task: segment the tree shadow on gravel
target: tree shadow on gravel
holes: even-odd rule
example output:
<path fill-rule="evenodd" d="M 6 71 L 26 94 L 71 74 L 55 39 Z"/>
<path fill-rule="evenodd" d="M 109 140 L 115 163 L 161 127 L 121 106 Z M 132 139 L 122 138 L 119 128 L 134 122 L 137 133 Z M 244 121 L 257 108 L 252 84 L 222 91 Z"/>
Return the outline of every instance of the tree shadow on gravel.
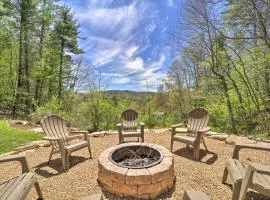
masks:
<path fill-rule="evenodd" d="M 50 163 L 49 165 L 47 161 L 39 164 L 34 167 L 35 168 L 35 172 L 41 176 L 47 178 L 59 175 L 63 173 L 64 173 L 62 165 L 61 158 L 57 158 L 50 161 Z M 85 161 L 90 158 L 88 158 L 79 156 L 70 156 L 70 169 L 75 166 Z"/>
<path fill-rule="evenodd" d="M 200 149 L 199 155 L 199 159 L 198 162 L 200 162 L 204 163 L 208 165 L 211 165 L 215 163 L 218 158 L 217 154 L 213 152 L 204 150 L 205 149 Z M 194 161 L 193 154 L 193 150 L 194 149 L 190 148 L 191 149 L 184 147 L 172 152 L 172 153 L 178 156 L 180 156 L 191 160 Z"/>

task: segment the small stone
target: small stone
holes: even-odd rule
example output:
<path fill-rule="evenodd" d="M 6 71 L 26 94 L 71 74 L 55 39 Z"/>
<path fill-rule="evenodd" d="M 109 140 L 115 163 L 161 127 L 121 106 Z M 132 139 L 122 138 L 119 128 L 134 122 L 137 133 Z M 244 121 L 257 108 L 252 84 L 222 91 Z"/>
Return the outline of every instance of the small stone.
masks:
<path fill-rule="evenodd" d="M 108 130 L 110 131 L 106 131 L 106 135 L 118 134 L 118 131 Z"/>
<path fill-rule="evenodd" d="M 213 135 L 209 136 L 209 138 L 218 140 L 223 141 L 224 141 L 230 136 L 226 135 Z"/>
<path fill-rule="evenodd" d="M 8 122 L 11 124 L 21 124 L 25 125 L 29 124 L 29 122 L 24 120 L 12 120 Z"/>
<path fill-rule="evenodd" d="M 20 150 L 13 150 L 15 151 L 11 151 L 3 154 L 0 154 L 0 156 L 5 156 L 17 154 L 21 152 Z"/>
<path fill-rule="evenodd" d="M 244 137 L 232 135 L 228 137 L 225 141 L 226 144 L 231 144 L 233 145 L 237 143 L 249 144 L 253 144 L 257 142 L 256 141 L 246 138 L 248 137 Z"/>
<path fill-rule="evenodd" d="M 105 131 L 100 131 L 102 132 L 94 132 L 90 134 L 94 137 L 104 137 L 105 135 Z"/>
<path fill-rule="evenodd" d="M 42 128 L 40 127 L 35 128 L 27 129 L 30 131 L 38 133 L 44 133 Z"/>
<path fill-rule="evenodd" d="M 36 145 L 39 147 L 46 147 L 50 146 L 50 142 L 45 140 L 41 140 L 37 141 L 34 141 L 30 143 Z"/>
<path fill-rule="evenodd" d="M 21 152 L 28 150 L 34 149 L 35 148 L 39 146 L 36 144 L 27 144 L 29 145 L 25 145 L 20 147 L 15 148 L 15 150 L 17 150 Z"/>

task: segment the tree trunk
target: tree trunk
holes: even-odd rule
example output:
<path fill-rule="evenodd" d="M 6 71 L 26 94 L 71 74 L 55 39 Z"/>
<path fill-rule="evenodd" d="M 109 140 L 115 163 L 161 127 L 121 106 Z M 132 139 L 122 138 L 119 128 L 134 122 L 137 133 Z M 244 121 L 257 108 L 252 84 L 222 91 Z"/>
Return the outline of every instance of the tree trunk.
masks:
<path fill-rule="evenodd" d="M 41 30 L 40 34 L 39 51 L 39 59 L 40 61 L 43 57 L 43 46 L 45 35 L 46 23 L 45 25 L 44 16 L 45 15 L 44 10 L 42 16 Z M 42 87 L 43 81 L 42 81 L 40 76 L 39 75 L 36 81 L 35 95 L 35 99 L 39 105 L 41 98 L 42 100 Z M 43 6 L 44 8 L 46 4 L 46 0 L 43 0 Z M 43 66 L 40 67 L 43 68 Z"/>
<path fill-rule="evenodd" d="M 30 85 L 30 73 L 29 56 L 29 29 L 27 24 L 26 28 L 27 27 L 25 31 L 24 38 L 25 45 L 24 46 L 24 60 L 25 78 L 25 85 L 26 89 L 25 98 L 25 113 L 28 114 L 30 113 L 31 107 L 31 102 Z"/>
<path fill-rule="evenodd" d="M 64 39 L 62 39 L 61 44 L 61 48 L 60 59 L 59 74 L 59 84 L 58 88 L 59 86 L 58 91 L 58 100 L 60 101 L 62 97 L 62 81 L 63 65 L 63 60 L 64 54 L 63 56 L 64 52 Z"/>
<path fill-rule="evenodd" d="M 237 130 L 236 129 L 234 117 L 233 110 L 229 95 L 228 91 L 228 87 L 224 76 L 222 79 L 221 77 L 221 81 L 220 81 L 222 85 L 224 94 L 225 96 L 228 109 L 229 113 L 230 120 L 231 122 L 232 130 L 234 134 L 237 134 Z"/>
<path fill-rule="evenodd" d="M 19 43 L 19 54 L 18 73 L 18 78 L 17 82 L 16 89 L 15 99 L 12 111 L 13 115 L 18 111 L 19 106 L 21 103 L 21 94 L 24 89 L 23 85 L 24 67 L 23 61 L 24 51 L 24 47 L 23 49 L 24 44 L 24 40 L 25 22 L 25 16 L 23 11 L 21 10 L 25 9 L 23 7 L 23 3 L 21 3 L 21 9 L 20 24 Z"/>

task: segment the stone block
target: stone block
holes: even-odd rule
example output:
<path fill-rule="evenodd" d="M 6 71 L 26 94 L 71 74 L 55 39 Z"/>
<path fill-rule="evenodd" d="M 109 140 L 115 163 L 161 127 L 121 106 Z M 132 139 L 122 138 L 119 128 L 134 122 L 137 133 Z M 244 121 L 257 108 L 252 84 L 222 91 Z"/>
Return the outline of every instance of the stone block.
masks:
<path fill-rule="evenodd" d="M 230 136 L 226 135 L 212 135 L 210 136 L 209 137 L 209 138 L 217 140 L 224 141 Z"/>
<path fill-rule="evenodd" d="M 119 167 L 115 165 L 108 160 L 106 162 L 102 162 L 102 163 L 99 161 L 100 170 L 102 173 L 103 174 L 110 177 L 111 180 L 118 181 L 118 182 L 125 183 L 126 179 L 126 174 L 128 170 L 129 169 L 125 168 Z"/>
<path fill-rule="evenodd" d="M 225 142 L 227 144 L 231 144 L 233 145 L 237 143 L 249 144 L 253 144 L 257 142 L 256 141 L 246 138 L 248 137 L 244 137 L 232 135 L 228 137 Z"/>
<path fill-rule="evenodd" d="M 161 181 L 162 188 L 162 192 L 166 192 L 172 189 L 174 184 L 175 177 L 170 177 L 172 178 L 168 178 Z"/>
<path fill-rule="evenodd" d="M 173 167 L 168 166 L 163 164 L 159 164 L 159 165 L 154 166 L 150 168 L 148 168 L 148 170 L 152 177 L 152 183 L 155 183 L 163 180 L 167 178 L 170 178 L 173 174 Z"/>
<path fill-rule="evenodd" d="M 119 182 L 115 182 L 117 181 L 113 182 L 113 190 L 114 194 L 115 192 L 129 196 L 136 195 L 137 193 L 137 185 L 129 185 Z"/>
<path fill-rule="evenodd" d="M 150 174 L 148 170 L 144 168 L 145 169 L 129 169 L 126 174 L 126 184 L 132 185 L 147 184 L 151 184 L 151 178 Z"/>
<path fill-rule="evenodd" d="M 171 167 L 172 165 L 172 168 L 174 164 L 174 160 L 173 157 L 164 157 L 161 163 L 161 164 L 168 165 L 166 166 Z"/>
<path fill-rule="evenodd" d="M 150 196 L 153 194 L 160 193 L 162 190 L 162 186 L 161 182 L 158 182 L 154 183 L 146 185 L 138 185 L 138 193 L 139 195 L 146 194 L 150 194 Z"/>
<path fill-rule="evenodd" d="M 29 144 L 27 145 L 22 146 L 15 148 L 16 152 L 17 150 L 21 152 L 28 150 L 34 149 L 35 148 L 39 146 L 36 144 Z"/>
<path fill-rule="evenodd" d="M 113 186 L 113 182 L 110 178 L 110 177 L 103 174 L 100 174 L 99 172 L 98 179 L 102 184 L 107 186 L 111 188 L 112 190 Z"/>

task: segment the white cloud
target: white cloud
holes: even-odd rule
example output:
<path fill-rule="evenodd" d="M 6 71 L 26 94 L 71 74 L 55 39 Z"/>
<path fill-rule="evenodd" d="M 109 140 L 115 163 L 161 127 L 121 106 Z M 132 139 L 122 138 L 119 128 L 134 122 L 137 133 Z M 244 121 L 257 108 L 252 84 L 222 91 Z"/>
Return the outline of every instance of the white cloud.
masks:
<path fill-rule="evenodd" d="M 167 3 L 168 7 L 172 7 L 174 5 L 174 1 L 172 0 L 167 0 Z"/>
<path fill-rule="evenodd" d="M 160 16 L 160 12 L 155 1 L 146 1 L 130 0 L 123 4 L 116 4 L 114 0 L 85 0 L 82 2 L 88 2 L 83 4 L 76 1 L 77 7 L 75 17 L 81 25 L 81 36 L 88 38 L 80 42 L 85 51 L 89 61 L 94 66 L 106 71 L 106 74 L 111 77 L 112 84 L 129 85 L 139 90 L 145 90 L 146 79 L 150 85 L 152 85 L 165 77 L 162 67 L 166 60 L 164 54 L 157 58 L 163 48 L 155 48 L 152 41 L 150 40 L 150 36 L 155 30 L 159 30 Z M 173 0 L 166 0 L 164 5 L 173 6 Z M 152 52 L 145 54 L 150 47 Z M 164 32 L 163 29 L 160 34 Z"/>
<path fill-rule="evenodd" d="M 130 82 L 130 78 L 126 77 L 116 77 L 112 78 L 113 83 L 116 84 L 126 84 Z"/>
<path fill-rule="evenodd" d="M 132 57 L 136 52 L 139 48 L 139 46 L 132 46 L 126 50 L 126 54 L 128 58 Z"/>
<path fill-rule="evenodd" d="M 139 71 L 144 69 L 144 62 L 142 58 L 138 57 L 136 59 L 132 60 L 130 60 L 126 62 L 124 67 L 125 67 L 131 70 Z"/>

